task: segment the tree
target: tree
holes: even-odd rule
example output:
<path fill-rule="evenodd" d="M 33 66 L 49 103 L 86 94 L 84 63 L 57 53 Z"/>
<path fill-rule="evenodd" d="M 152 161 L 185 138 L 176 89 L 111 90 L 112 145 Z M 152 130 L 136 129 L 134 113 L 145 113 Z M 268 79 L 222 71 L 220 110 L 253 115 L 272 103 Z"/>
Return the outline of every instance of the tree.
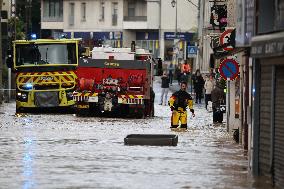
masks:
<path fill-rule="evenodd" d="M 8 25 L 13 34 L 12 39 L 15 39 L 15 31 L 16 33 L 16 38 L 17 40 L 24 39 L 25 37 L 25 33 L 23 32 L 24 30 L 25 25 L 24 22 L 17 17 L 11 17 L 8 21 Z"/>

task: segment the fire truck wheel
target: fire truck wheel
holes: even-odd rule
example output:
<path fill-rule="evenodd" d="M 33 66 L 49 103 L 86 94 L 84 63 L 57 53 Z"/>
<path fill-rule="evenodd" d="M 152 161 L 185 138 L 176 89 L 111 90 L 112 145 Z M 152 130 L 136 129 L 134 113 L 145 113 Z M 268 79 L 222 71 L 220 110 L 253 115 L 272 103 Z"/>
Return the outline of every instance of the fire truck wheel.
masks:
<path fill-rule="evenodd" d="M 89 116 L 89 109 L 76 109 L 76 116 L 80 117 L 84 117 Z"/>
<path fill-rule="evenodd" d="M 16 113 L 24 113 L 25 112 L 25 108 L 21 107 L 20 108 L 16 107 Z"/>

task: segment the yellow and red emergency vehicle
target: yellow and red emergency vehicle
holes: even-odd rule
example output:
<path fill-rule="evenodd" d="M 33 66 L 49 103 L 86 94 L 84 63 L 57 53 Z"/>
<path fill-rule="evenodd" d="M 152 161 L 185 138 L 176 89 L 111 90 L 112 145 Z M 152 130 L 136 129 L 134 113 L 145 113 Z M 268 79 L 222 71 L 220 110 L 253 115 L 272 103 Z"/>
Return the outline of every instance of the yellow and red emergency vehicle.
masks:
<path fill-rule="evenodd" d="M 76 85 L 76 81 L 77 77 L 75 72 L 78 64 L 78 49 L 79 39 L 37 39 L 33 40 L 17 40 L 13 42 L 13 61 L 14 65 L 13 67 L 16 74 L 16 112 L 22 112 L 29 108 L 34 108 L 69 107 L 73 106 L 74 102 L 72 94 Z"/>
<path fill-rule="evenodd" d="M 145 118 L 147 116 L 151 117 L 154 116 L 154 102 L 153 79 L 153 67 L 154 65 L 151 58 L 151 54 L 144 49 L 136 49 L 135 51 L 130 48 L 95 47 L 92 50 L 91 56 L 80 58 L 77 70 L 78 81 L 73 96 L 76 103 L 76 111 L 77 115 L 88 114 L 100 115 L 101 113 L 113 116 Z"/>

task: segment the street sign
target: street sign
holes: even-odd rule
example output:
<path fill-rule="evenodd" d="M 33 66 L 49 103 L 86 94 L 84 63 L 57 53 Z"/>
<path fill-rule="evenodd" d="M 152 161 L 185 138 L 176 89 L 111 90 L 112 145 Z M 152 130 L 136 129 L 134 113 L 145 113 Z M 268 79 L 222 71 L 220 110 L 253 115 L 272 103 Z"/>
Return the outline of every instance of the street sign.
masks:
<path fill-rule="evenodd" d="M 239 72 L 239 66 L 237 62 L 233 59 L 226 59 L 220 64 L 219 71 L 220 75 L 226 80 L 228 79 L 233 80 L 238 76 Z"/>
<path fill-rule="evenodd" d="M 187 51 L 188 57 L 196 57 L 197 53 L 197 47 L 195 46 L 188 46 L 188 53 Z"/>
<path fill-rule="evenodd" d="M 224 50 L 226 51 L 230 51 L 234 49 L 235 47 L 235 29 L 228 29 L 222 33 L 220 37 L 220 43 Z"/>

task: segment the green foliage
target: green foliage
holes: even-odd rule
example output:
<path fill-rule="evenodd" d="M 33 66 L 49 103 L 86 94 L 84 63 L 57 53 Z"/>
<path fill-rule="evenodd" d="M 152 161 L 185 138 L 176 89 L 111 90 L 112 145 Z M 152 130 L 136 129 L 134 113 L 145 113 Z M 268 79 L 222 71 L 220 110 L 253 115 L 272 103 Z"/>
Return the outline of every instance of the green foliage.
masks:
<path fill-rule="evenodd" d="M 23 32 L 24 30 L 25 25 L 23 21 L 17 17 L 13 17 L 8 20 L 8 25 L 11 30 L 13 34 L 13 39 L 14 37 L 14 33 L 16 29 L 16 38 L 17 40 L 24 39 L 25 37 L 25 33 Z"/>

